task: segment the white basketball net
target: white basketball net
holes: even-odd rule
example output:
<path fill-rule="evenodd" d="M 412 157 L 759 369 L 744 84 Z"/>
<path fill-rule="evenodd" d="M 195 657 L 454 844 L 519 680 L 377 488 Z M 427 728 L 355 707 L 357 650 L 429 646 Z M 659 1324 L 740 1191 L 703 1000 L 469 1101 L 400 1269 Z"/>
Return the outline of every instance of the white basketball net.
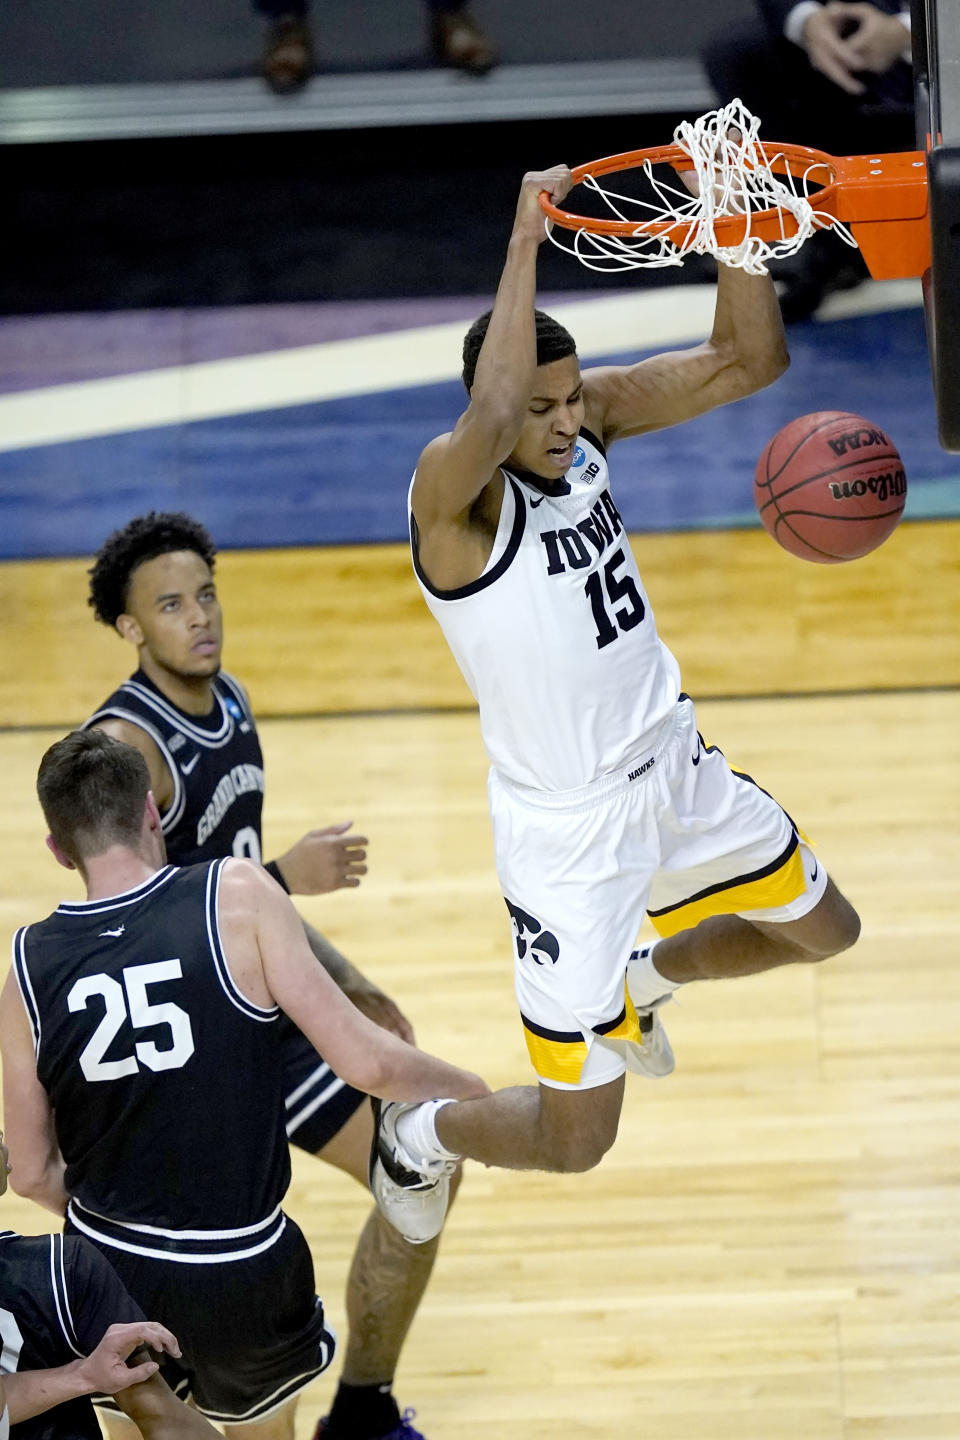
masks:
<path fill-rule="evenodd" d="M 721 264 L 753 274 L 768 274 L 766 261 L 794 254 L 817 228 L 830 228 L 855 249 L 857 243 L 847 228 L 826 213 L 816 211 L 809 197 L 809 185 L 826 183 L 822 165 L 812 164 L 801 174 L 775 175 L 767 158 L 757 144 L 760 122 L 736 99 L 724 107 L 676 127 L 673 140 L 689 155 L 699 193 L 693 196 L 682 183 L 671 185 L 655 176 L 651 162 L 644 159 L 642 167 L 658 203 L 617 194 L 588 174 L 581 182 L 603 199 L 615 218 L 640 225 L 654 220 L 691 226 L 679 245 L 663 235 L 638 232 L 628 236 L 600 234 L 583 229 L 568 231 L 547 222 L 547 233 L 553 243 L 593 270 L 608 271 L 681 265 L 687 254 L 713 254 Z M 768 241 L 751 232 L 751 215 L 770 208 L 795 218 L 797 232 Z M 746 227 L 742 241 L 734 246 L 724 245 L 714 229 L 720 217 L 745 215 Z"/>

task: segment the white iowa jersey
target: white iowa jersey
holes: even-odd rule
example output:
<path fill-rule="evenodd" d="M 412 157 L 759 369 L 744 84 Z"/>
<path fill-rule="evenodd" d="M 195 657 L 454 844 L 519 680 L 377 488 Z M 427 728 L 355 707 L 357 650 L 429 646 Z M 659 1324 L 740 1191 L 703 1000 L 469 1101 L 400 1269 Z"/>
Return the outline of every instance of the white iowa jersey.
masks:
<path fill-rule="evenodd" d="M 581 430 L 571 468 L 557 488 L 565 493 L 548 496 L 504 469 L 504 498 L 495 542 L 484 573 L 477 581 L 449 592 L 433 587 L 419 565 L 416 521 L 410 516 L 414 566 L 428 606 L 436 618 L 479 706 L 483 739 L 493 767 L 515 784 L 550 791 L 577 789 L 619 768 L 648 747 L 676 704 L 681 684 L 676 660 L 661 641 L 622 521 L 609 493 L 606 454 L 597 438 Z"/>

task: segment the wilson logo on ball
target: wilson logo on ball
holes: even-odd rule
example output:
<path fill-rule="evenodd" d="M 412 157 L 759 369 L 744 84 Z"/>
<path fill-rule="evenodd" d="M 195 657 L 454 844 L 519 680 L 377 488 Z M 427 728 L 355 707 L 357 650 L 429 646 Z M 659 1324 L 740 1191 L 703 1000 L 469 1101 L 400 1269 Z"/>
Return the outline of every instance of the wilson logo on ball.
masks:
<path fill-rule="evenodd" d="M 867 480 L 860 479 L 853 481 L 829 482 L 829 489 L 834 499 L 840 501 L 863 496 L 869 493 L 874 494 L 882 502 L 887 500 L 889 496 L 903 497 L 906 492 L 906 478 L 903 470 L 894 473 L 872 476 Z"/>

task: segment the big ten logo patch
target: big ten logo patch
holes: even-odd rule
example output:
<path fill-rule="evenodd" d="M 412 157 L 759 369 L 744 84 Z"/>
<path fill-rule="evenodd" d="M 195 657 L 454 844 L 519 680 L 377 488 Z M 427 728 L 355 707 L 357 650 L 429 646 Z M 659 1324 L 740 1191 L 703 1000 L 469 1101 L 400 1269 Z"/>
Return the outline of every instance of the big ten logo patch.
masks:
<path fill-rule="evenodd" d="M 529 951 L 531 958 L 537 965 L 556 964 L 559 956 L 559 944 L 554 934 L 543 929 L 539 920 L 504 896 L 511 918 L 518 959 L 523 960 Z"/>

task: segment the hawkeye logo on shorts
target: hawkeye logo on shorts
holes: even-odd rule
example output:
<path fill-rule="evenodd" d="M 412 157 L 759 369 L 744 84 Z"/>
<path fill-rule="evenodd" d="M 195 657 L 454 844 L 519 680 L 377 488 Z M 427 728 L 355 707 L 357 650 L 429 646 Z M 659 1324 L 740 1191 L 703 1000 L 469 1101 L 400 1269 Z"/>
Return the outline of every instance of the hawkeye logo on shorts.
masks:
<path fill-rule="evenodd" d="M 539 921 L 528 912 L 504 897 L 506 905 L 511 916 L 515 938 L 518 958 L 523 961 L 529 948 L 531 958 L 537 965 L 556 964 L 559 957 L 559 943 L 552 933 L 543 929 Z M 531 939 L 525 938 L 529 934 Z"/>

